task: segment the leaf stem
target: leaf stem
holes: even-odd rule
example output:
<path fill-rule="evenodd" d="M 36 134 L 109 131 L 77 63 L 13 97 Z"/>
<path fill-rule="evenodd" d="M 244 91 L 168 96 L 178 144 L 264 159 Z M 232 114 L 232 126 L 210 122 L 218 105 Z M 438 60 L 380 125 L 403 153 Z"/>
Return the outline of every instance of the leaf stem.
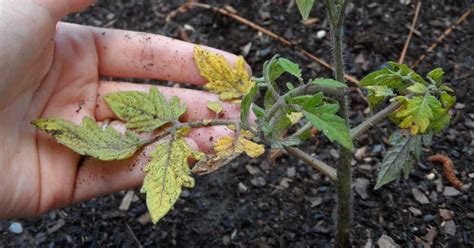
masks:
<path fill-rule="evenodd" d="M 211 119 L 209 120 L 205 120 L 189 122 L 179 123 L 177 126 L 177 128 L 185 127 L 194 128 L 210 126 L 225 125 L 236 125 L 236 127 L 240 125 L 240 121 L 238 120 L 233 120 L 215 119 Z"/>
<path fill-rule="evenodd" d="M 337 179 L 337 174 L 335 169 L 324 162 L 315 158 L 311 156 L 305 152 L 297 148 L 293 147 L 285 147 L 286 150 L 292 155 L 302 160 L 316 170 L 329 177 L 332 181 L 336 183 Z"/>
<path fill-rule="evenodd" d="M 352 139 L 356 139 L 380 122 L 390 115 L 392 112 L 399 108 L 402 104 L 401 102 L 397 101 L 392 103 L 386 107 L 382 110 L 378 112 L 374 115 L 368 118 L 358 125 L 350 130 L 350 134 Z"/>
<path fill-rule="evenodd" d="M 288 139 L 298 138 L 298 136 L 299 136 L 308 130 L 312 128 L 312 126 L 311 122 L 308 122 L 303 125 L 303 126 L 290 136 L 289 135 Z"/>

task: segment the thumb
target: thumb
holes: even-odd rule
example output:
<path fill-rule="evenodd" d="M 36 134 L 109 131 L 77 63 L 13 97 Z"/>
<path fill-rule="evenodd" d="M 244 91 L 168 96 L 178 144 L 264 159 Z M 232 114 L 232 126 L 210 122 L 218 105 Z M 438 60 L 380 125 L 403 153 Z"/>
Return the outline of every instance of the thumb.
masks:
<path fill-rule="evenodd" d="M 81 11 L 82 10 L 93 4 L 97 0 L 59 0 L 61 1 L 55 0 L 33 0 L 33 2 L 41 6 L 46 8 L 55 16 L 59 18 L 61 18 L 69 14 Z"/>

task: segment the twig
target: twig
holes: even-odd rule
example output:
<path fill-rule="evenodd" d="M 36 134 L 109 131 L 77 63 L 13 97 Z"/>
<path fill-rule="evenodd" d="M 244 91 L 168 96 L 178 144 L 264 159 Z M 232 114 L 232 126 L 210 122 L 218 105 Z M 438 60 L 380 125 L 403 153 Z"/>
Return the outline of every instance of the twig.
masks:
<path fill-rule="evenodd" d="M 399 64 L 403 64 L 405 59 L 406 53 L 408 49 L 413 33 L 417 22 L 418 17 L 421 7 L 421 1 L 419 1 L 416 7 L 415 13 L 413 19 L 408 36 L 406 40 L 398 62 Z"/>
<path fill-rule="evenodd" d="M 460 25 L 463 21 L 467 19 L 467 18 L 471 13 L 473 9 L 472 7 L 471 7 L 454 23 L 439 36 L 431 46 L 427 49 L 425 53 L 418 58 L 412 65 L 411 67 L 414 68 L 418 66 L 427 56 L 427 54 L 432 52 L 448 35 L 452 32 L 454 27 Z"/>
<path fill-rule="evenodd" d="M 125 220 L 124 224 L 125 223 L 127 230 L 131 235 L 138 246 L 140 248 L 142 248 L 143 247 L 140 242 L 139 240 L 127 222 Z"/>
<path fill-rule="evenodd" d="M 293 147 L 285 147 L 285 148 L 289 153 L 298 158 L 302 160 L 318 171 L 327 176 L 334 182 L 338 181 L 337 180 L 337 175 L 336 170 L 332 167 L 321 161 L 313 157 L 301 150 L 297 148 Z"/>
<path fill-rule="evenodd" d="M 381 121 L 383 120 L 402 105 L 402 103 L 397 101 L 392 103 L 382 110 L 380 111 L 376 114 L 368 118 L 358 125 L 350 130 L 350 134 L 352 139 L 356 139 L 361 135 Z"/>
<path fill-rule="evenodd" d="M 284 38 L 265 28 L 243 17 L 242 17 L 235 13 L 230 12 L 225 9 L 216 7 L 212 7 L 211 5 L 199 3 L 190 2 L 185 4 L 186 6 L 197 7 L 211 10 L 217 13 L 224 15 L 233 19 L 256 30 L 257 30 L 281 43 L 281 44 L 292 47 L 296 50 L 328 69 L 333 70 L 333 68 L 330 64 L 314 55 L 306 50 L 300 47 L 294 42 Z M 345 74 L 344 77 L 349 81 L 357 85 L 359 84 L 359 80 L 351 75 Z"/>

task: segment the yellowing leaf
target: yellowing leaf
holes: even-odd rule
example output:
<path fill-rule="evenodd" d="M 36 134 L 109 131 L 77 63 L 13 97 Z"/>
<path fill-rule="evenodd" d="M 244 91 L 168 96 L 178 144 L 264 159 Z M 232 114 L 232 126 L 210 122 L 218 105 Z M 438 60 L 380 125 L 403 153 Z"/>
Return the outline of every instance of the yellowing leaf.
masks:
<path fill-rule="evenodd" d="M 186 106 L 181 104 L 177 97 L 172 97 L 169 101 L 159 92 L 157 88 L 152 87 L 149 94 L 137 91 L 129 91 L 117 92 L 106 95 L 104 98 L 107 103 L 112 110 L 121 120 L 125 121 L 128 128 L 149 132 L 177 119 L 186 112 Z"/>
<path fill-rule="evenodd" d="M 442 110 L 442 106 L 440 102 L 433 96 L 428 94 L 424 96 L 415 96 L 410 99 L 404 100 L 404 105 L 395 113 L 395 117 L 401 119 L 400 128 L 410 128 L 413 136 L 419 133 L 425 133 L 430 123 L 434 116 L 433 112 L 436 111 Z"/>
<path fill-rule="evenodd" d="M 217 140 L 214 146 L 214 150 L 219 158 L 224 158 L 230 156 L 233 154 L 239 154 L 245 152 L 249 157 L 255 158 L 261 155 L 265 152 L 264 146 L 260 144 L 255 143 L 250 140 L 253 136 L 251 132 L 247 130 L 242 130 L 237 140 L 234 145 L 234 138 L 229 136 L 224 136 Z"/>
<path fill-rule="evenodd" d="M 219 94 L 220 100 L 238 100 L 248 93 L 255 84 L 256 83 L 250 80 L 250 76 L 245 67 L 245 61 L 241 55 L 237 59 L 235 68 L 232 68 L 223 56 L 218 54 L 207 51 L 198 46 L 194 47 L 194 59 L 201 75 L 202 76 L 209 81 L 205 86 L 206 89 L 212 92 Z"/>
<path fill-rule="evenodd" d="M 303 113 L 299 112 L 292 112 L 286 115 L 291 122 L 292 126 L 293 125 L 299 122 L 304 115 Z"/>
<path fill-rule="evenodd" d="M 203 153 L 192 151 L 184 140 L 184 136 L 190 129 L 181 129 L 176 133 L 172 139 L 159 144 L 151 155 L 151 162 L 144 167 L 144 171 L 147 173 L 145 177 L 141 192 L 146 194 L 146 198 L 147 206 L 151 216 L 153 223 L 157 223 L 160 219 L 170 211 L 178 198 L 181 192 L 182 187 L 194 187 L 194 180 L 190 175 L 190 171 L 188 161 L 189 157 L 199 160 L 205 157 Z"/>
<path fill-rule="evenodd" d="M 223 111 L 223 107 L 220 102 L 215 102 L 209 101 L 207 104 L 207 108 L 217 114 L 219 114 Z"/>
<path fill-rule="evenodd" d="M 48 133 L 59 143 L 66 146 L 79 154 L 93 157 L 102 160 L 118 160 L 127 158 L 133 155 L 136 150 L 145 142 L 132 132 L 127 132 L 123 135 L 109 126 L 102 128 L 97 125 L 95 121 L 88 117 L 84 117 L 81 126 L 65 120 L 54 118 L 36 120 L 31 123 L 40 129 Z"/>

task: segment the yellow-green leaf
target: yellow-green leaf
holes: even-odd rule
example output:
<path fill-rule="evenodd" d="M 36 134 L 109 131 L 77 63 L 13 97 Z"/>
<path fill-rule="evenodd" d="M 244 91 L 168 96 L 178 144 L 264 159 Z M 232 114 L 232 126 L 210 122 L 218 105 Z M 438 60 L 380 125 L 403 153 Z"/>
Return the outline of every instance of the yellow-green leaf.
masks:
<path fill-rule="evenodd" d="M 402 128 L 410 128 L 413 136 L 419 133 L 425 133 L 430 123 L 434 116 L 432 111 L 436 111 L 442 109 L 442 104 L 433 96 L 428 94 L 424 96 L 415 96 L 410 99 L 406 99 L 403 106 L 395 113 L 395 117 L 401 119 L 399 126 Z"/>
<path fill-rule="evenodd" d="M 188 146 L 184 139 L 184 135 L 188 132 L 189 129 L 181 129 L 176 133 L 172 139 L 159 144 L 151 155 L 151 161 L 143 168 L 146 173 L 143 185 L 141 189 L 141 193 L 146 193 L 146 201 L 153 223 L 157 223 L 160 219 L 170 211 L 178 198 L 181 192 L 182 187 L 194 187 L 194 180 L 190 175 L 190 171 L 188 163 L 188 158 L 193 158 L 199 160 L 205 157 L 203 153 L 192 151 Z"/>
<path fill-rule="evenodd" d="M 144 142 L 135 134 L 131 132 L 127 132 L 123 135 L 109 126 L 103 128 L 97 125 L 95 121 L 88 117 L 84 117 L 81 127 L 69 121 L 56 118 L 41 119 L 33 121 L 32 124 L 51 135 L 57 142 L 66 146 L 79 154 L 94 157 L 101 160 L 118 160 L 130 157 Z"/>
<path fill-rule="evenodd" d="M 149 94 L 137 91 L 130 91 L 116 92 L 106 95 L 104 98 L 108 105 L 117 116 L 120 119 L 126 122 L 126 127 L 140 131 L 149 132 L 177 119 L 186 112 L 186 106 L 181 104 L 177 97 L 172 97 L 169 101 L 159 92 L 157 88 L 152 87 Z"/>
<path fill-rule="evenodd" d="M 218 93 L 221 100 L 233 100 L 240 99 L 250 91 L 255 84 L 256 83 L 250 80 L 250 76 L 245 67 L 245 61 L 242 56 L 237 57 L 235 68 L 232 68 L 223 56 L 216 53 L 213 53 L 205 50 L 199 46 L 196 46 L 194 50 L 194 59 L 201 75 L 202 76 L 209 81 L 204 87 L 211 92 Z"/>
<path fill-rule="evenodd" d="M 208 101 L 207 106 L 207 108 L 217 114 L 219 114 L 223 111 L 223 107 L 221 103 L 219 102 Z"/>
<path fill-rule="evenodd" d="M 239 154 L 244 152 L 250 157 L 254 158 L 258 157 L 263 154 L 265 150 L 263 145 L 252 142 L 250 139 L 253 138 L 253 134 L 247 130 L 242 130 L 236 142 L 234 138 L 230 136 L 224 136 L 217 140 L 214 146 L 214 150 L 219 158 L 223 159 L 230 156 L 234 154 Z"/>

